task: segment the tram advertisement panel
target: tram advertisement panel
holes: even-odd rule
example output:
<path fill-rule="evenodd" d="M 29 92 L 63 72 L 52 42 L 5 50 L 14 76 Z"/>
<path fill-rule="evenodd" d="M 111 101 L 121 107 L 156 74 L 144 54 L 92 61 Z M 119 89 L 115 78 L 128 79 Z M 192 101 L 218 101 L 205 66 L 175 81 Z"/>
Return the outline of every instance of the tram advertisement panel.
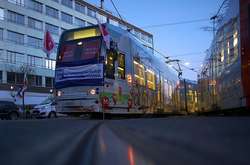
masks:
<path fill-rule="evenodd" d="M 103 84 L 103 64 L 89 64 L 91 65 L 86 65 L 71 67 L 64 67 L 56 69 L 55 87 L 60 88 L 76 86 L 98 86 Z"/>

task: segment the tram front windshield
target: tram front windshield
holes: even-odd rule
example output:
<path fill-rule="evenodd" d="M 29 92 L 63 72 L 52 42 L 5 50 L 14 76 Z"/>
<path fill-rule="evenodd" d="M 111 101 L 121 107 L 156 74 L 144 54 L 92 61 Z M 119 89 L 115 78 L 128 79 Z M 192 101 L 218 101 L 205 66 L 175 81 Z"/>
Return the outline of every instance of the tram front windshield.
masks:
<path fill-rule="evenodd" d="M 102 42 L 102 37 L 98 33 L 98 31 L 94 28 L 90 29 L 83 29 L 76 31 L 68 31 L 63 34 L 60 41 L 59 50 L 57 60 L 55 75 L 55 88 L 58 89 L 70 87 L 89 86 L 101 86 L 103 83 L 103 57 L 101 56 Z"/>
<path fill-rule="evenodd" d="M 99 59 L 101 50 L 101 38 L 97 37 L 93 38 L 82 39 L 76 40 L 63 42 L 60 47 L 60 50 L 58 58 L 58 64 L 63 63 L 71 63 L 74 65 L 73 63 L 86 62 L 88 62 L 93 63 L 90 61 L 97 61 L 95 60 Z"/>

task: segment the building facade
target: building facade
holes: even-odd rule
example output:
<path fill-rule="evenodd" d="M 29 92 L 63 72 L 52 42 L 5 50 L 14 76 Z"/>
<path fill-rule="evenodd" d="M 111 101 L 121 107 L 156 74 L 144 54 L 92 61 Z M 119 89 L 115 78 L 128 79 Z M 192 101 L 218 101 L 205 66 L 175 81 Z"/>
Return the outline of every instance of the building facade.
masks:
<path fill-rule="evenodd" d="M 17 104 L 21 104 L 22 100 L 17 94 L 23 84 L 24 73 L 27 73 L 28 77 L 28 88 L 25 94 L 25 105 L 32 105 L 39 103 L 48 97 L 49 93 L 53 92 L 53 87 L 56 53 L 57 49 L 56 48 L 48 58 L 43 50 L 43 40 L 45 31 L 50 31 L 57 48 L 59 41 L 60 35 L 64 30 L 73 28 L 89 26 L 97 24 L 96 17 L 103 23 L 107 22 L 114 25 L 128 30 L 144 44 L 149 49 L 153 50 L 153 36 L 149 33 L 131 24 L 120 19 L 112 14 L 112 13 L 81 0 L 1 0 L 0 3 L 0 99 L 13 99 Z"/>
<path fill-rule="evenodd" d="M 216 32 L 210 48 L 207 51 L 207 56 L 205 60 L 200 74 L 198 80 L 199 88 L 199 101 L 200 109 L 206 111 L 210 110 L 223 109 L 248 108 L 250 107 L 250 91 L 249 87 L 250 79 L 250 30 L 250 0 L 227 0 L 225 4 L 226 10 L 216 17 Z"/>

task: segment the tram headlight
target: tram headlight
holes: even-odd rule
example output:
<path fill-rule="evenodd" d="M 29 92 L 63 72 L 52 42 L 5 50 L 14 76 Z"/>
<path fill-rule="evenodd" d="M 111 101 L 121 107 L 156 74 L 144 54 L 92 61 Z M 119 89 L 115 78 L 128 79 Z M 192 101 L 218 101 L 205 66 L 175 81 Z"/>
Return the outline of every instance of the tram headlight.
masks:
<path fill-rule="evenodd" d="M 58 97 L 62 96 L 62 91 L 57 91 L 57 95 Z"/>
<path fill-rule="evenodd" d="M 96 90 L 94 89 L 92 89 L 88 92 L 92 95 L 95 95 L 96 94 Z"/>

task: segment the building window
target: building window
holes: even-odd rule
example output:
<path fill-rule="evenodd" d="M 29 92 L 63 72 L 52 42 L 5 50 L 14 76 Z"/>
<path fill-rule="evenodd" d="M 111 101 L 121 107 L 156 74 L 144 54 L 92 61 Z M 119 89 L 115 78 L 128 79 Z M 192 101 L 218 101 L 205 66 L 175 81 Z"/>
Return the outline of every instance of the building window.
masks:
<path fill-rule="evenodd" d="M 8 0 L 8 2 L 12 3 L 17 5 L 24 6 L 24 0 Z"/>
<path fill-rule="evenodd" d="M 24 54 L 19 53 L 15 53 L 16 55 L 16 63 L 19 64 L 24 64 L 26 62 L 24 56 L 25 58 Z M 8 52 L 7 51 L 7 53 L 8 53 Z"/>
<path fill-rule="evenodd" d="M 30 17 L 28 17 L 28 27 L 39 30 L 43 30 L 43 22 Z"/>
<path fill-rule="evenodd" d="M 28 75 L 28 82 L 29 86 L 36 86 L 36 76 L 34 75 Z"/>
<path fill-rule="evenodd" d="M 73 24 L 73 16 L 65 13 L 63 12 L 61 12 L 61 20 L 67 23 L 72 24 Z"/>
<path fill-rule="evenodd" d="M 75 17 L 75 25 L 77 25 L 79 27 L 85 27 L 85 21 Z"/>
<path fill-rule="evenodd" d="M 45 77 L 46 85 L 46 87 L 53 87 L 53 78 L 49 77 Z"/>
<path fill-rule="evenodd" d="M 120 53 L 118 56 L 117 61 L 118 59 L 118 77 L 121 79 L 125 79 L 125 55 Z"/>
<path fill-rule="evenodd" d="M 83 14 L 85 14 L 85 6 L 77 2 L 75 4 L 75 10 Z"/>
<path fill-rule="evenodd" d="M 4 9 L 0 8 L 0 20 L 4 20 Z"/>
<path fill-rule="evenodd" d="M 106 23 L 107 21 L 107 17 L 98 13 L 97 12 L 97 17 L 100 22 L 102 23 Z"/>
<path fill-rule="evenodd" d="M 42 86 L 42 76 L 36 76 L 36 86 Z"/>
<path fill-rule="evenodd" d="M 3 29 L 0 29 L 0 40 L 3 40 Z"/>
<path fill-rule="evenodd" d="M 18 84 L 23 84 L 24 82 L 24 74 L 22 73 L 16 73 L 15 76 L 15 83 Z"/>
<path fill-rule="evenodd" d="M 7 59 L 7 62 L 10 63 L 16 64 L 20 64 L 24 63 L 24 55 L 20 53 L 9 51 L 7 51 L 7 57 L 6 55 Z"/>
<path fill-rule="evenodd" d="M 94 10 L 87 8 L 87 15 L 91 17 L 95 17 L 94 18 L 96 17 L 96 12 Z"/>
<path fill-rule="evenodd" d="M 1 70 L 0 72 L 0 83 L 4 82 L 3 81 L 2 77 L 3 78 L 3 76 L 2 76 L 3 72 Z"/>
<path fill-rule="evenodd" d="M 24 25 L 25 21 L 24 20 L 24 15 L 19 14 L 8 10 L 7 16 L 7 20 L 10 22 L 12 22 L 18 24 Z"/>
<path fill-rule="evenodd" d="M 57 19 L 59 18 L 59 11 L 58 10 L 48 6 L 46 6 L 46 15 L 50 16 Z"/>
<path fill-rule="evenodd" d="M 34 0 L 29 0 L 28 3 L 28 8 L 38 12 L 43 13 L 43 7 L 42 3 L 38 2 Z"/>
<path fill-rule="evenodd" d="M 35 64 L 35 56 L 28 55 L 27 57 L 27 61 L 28 65 L 33 66 L 34 68 Z"/>
<path fill-rule="evenodd" d="M 28 55 L 27 58 L 27 62 L 29 66 L 36 67 L 43 67 L 43 59 L 40 57 L 34 56 L 32 55 Z"/>
<path fill-rule="evenodd" d="M 0 61 L 6 61 L 6 58 L 4 54 L 4 51 L 0 49 Z"/>
<path fill-rule="evenodd" d="M 24 35 L 22 34 L 10 31 L 8 31 L 7 34 L 7 40 L 13 42 L 17 44 L 22 44 L 23 46 L 24 42 Z"/>
<path fill-rule="evenodd" d="M 43 47 L 43 43 L 42 39 L 37 38 L 29 36 L 28 37 L 28 45 L 35 48 L 42 48 Z"/>
<path fill-rule="evenodd" d="M 59 34 L 59 27 L 57 26 L 46 23 L 45 28 L 45 30 L 47 30 L 51 33 L 57 35 Z"/>
<path fill-rule="evenodd" d="M 233 45 L 235 49 L 238 45 L 238 31 L 236 30 L 233 35 Z"/>
<path fill-rule="evenodd" d="M 15 72 L 7 72 L 7 83 L 15 84 Z"/>
<path fill-rule="evenodd" d="M 62 0 L 61 3 L 65 6 L 72 8 L 73 7 L 73 3 L 72 0 Z"/>
<path fill-rule="evenodd" d="M 42 76 L 30 75 L 28 75 L 28 84 L 31 86 L 42 86 Z"/>
<path fill-rule="evenodd" d="M 55 70 L 56 61 L 54 60 L 49 59 L 45 59 L 45 68 Z"/>
<path fill-rule="evenodd" d="M 41 57 L 36 57 L 35 60 L 35 65 L 38 67 L 44 67 L 44 59 Z"/>

